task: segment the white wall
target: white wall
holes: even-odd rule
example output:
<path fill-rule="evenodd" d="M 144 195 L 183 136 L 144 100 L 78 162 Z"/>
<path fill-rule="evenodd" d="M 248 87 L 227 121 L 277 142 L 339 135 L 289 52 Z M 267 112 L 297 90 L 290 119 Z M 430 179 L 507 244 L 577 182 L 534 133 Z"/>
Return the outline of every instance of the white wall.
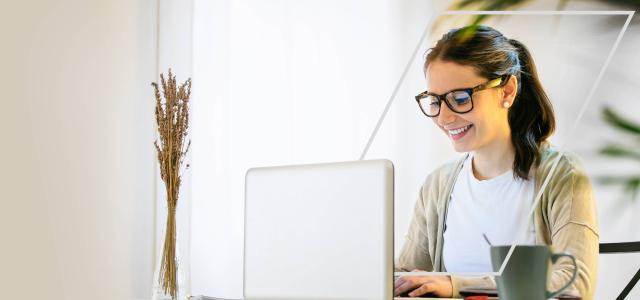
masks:
<path fill-rule="evenodd" d="M 152 143 L 154 139 L 153 96 L 150 84 L 156 74 L 156 26 L 157 6 L 155 1 L 105 0 L 84 1 L 70 0 L 62 1 L 4 1 L 0 13 L 0 63 L 1 109 L 0 186 L 2 205 L 0 212 L 0 254 L 2 299 L 146 299 L 150 298 L 153 257 L 154 173 L 155 155 Z"/>

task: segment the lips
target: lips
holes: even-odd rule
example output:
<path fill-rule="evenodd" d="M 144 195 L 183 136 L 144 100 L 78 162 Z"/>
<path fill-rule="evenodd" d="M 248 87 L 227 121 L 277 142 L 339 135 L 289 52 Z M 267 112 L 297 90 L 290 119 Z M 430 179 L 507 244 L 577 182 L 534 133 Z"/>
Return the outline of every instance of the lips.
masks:
<path fill-rule="evenodd" d="M 465 136 L 469 129 L 473 127 L 473 126 L 474 125 L 471 124 L 458 128 L 450 130 L 448 130 L 448 132 L 452 139 L 457 140 Z"/>

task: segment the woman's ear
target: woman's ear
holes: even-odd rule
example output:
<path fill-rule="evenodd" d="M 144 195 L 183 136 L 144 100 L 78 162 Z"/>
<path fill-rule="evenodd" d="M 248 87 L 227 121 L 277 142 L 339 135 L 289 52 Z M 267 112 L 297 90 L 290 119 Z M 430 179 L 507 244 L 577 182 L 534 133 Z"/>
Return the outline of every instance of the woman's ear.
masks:
<path fill-rule="evenodd" d="M 501 100 L 506 101 L 508 101 L 510 105 L 508 106 L 511 106 L 517 95 L 517 90 L 518 84 L 516 76 L 512 75 L 510 75 L 508 80 L 504 87 L 503 99 Z"/>

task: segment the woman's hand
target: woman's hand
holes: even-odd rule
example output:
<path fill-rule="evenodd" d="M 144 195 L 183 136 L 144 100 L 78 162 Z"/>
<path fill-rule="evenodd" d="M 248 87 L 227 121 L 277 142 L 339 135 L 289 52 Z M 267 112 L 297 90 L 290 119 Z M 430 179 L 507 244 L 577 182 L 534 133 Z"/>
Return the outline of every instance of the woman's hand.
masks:
<path fill-rule="evenodd" d="M 452 297 L 453 289 L 450 276 L 435 276 L 404 276 L 400 277 L 395 281 L 394 296 L 398 296 L 407 292 L 412 291 L 407 295 L 411 297 L 416 297 L 424 295 L 428 293 L 435 296 L 448 298 Z M 411 272 L 423 271 L 415 269 Z"/>

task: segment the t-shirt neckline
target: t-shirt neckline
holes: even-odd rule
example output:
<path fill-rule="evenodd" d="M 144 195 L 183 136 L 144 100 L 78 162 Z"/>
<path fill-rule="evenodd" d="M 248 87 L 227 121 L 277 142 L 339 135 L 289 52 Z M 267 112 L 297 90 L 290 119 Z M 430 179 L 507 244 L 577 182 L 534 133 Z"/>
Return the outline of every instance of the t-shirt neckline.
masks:
<path fill-rule="evenodd" d="M 475 177 L 473 170 L 472 159 L 473 161 L 473 154 L 470 152 L 468 157 L 464 163 L 466 167 L 469 177 L 475 184 L 486 185 L 490 185 L 508 180 L 513 177 L 513 170 L 511 169 L 495 177 L 488 179 L 481 180 Z"/>

